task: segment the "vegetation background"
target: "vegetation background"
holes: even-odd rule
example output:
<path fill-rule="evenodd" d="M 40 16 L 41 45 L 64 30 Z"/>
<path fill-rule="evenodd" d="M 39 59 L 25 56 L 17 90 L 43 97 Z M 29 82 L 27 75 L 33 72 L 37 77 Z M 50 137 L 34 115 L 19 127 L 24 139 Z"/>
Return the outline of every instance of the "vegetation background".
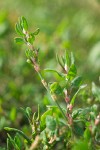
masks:
<path fill-rule="evenodd" d="M 0 146 L 5 146 L 6 142 L 7 135 L 3 128 L 6 126 L 8 126 L 22 129 L 28 136 L 30 130 L 27 126 L 28 124 L 26 119 L 21 112 L 20 107 L 24 107 L 28 106 L 32 108 L 34 112 L 37 108 L 37 104 L 40 104 L 41 108 L 41 112 L 45 110 L 45 105 L 49 103 L 49 98 L 43 86 L 41 85 L 38 77 L 31 65 L 27 64 L 24 51 L 25 51 L 25 47 L 23 46 L 16 45 L 13 40 L 16 35 L 15 30 L 15 24 L 19 16 L 25 16 L 29 23 L 31 31 L 39 27 L 41 31 L 36 40 L 35 45 L 36 47 L 40 48 L 40 63 L 43 68 L 55 68 L 60 69 L 55 58 L 57 52 L 60 55 L 64 53 L 66 48 L 69 51 L 73 51 L 76 59 L 76 63 L 78 67 L 78 73 L 84 77 L 84 82 L 88 83 L 91 89 L 91 82 L 94 81 L 98 85 L 100 69 L 100 0 L 49 0 L 51 1 L 43 0 L 15 0 L 0 0 Z M 53 77 L 48 73 L 46 77 L 47 80 L 53 80 L 56 76 Z"/>

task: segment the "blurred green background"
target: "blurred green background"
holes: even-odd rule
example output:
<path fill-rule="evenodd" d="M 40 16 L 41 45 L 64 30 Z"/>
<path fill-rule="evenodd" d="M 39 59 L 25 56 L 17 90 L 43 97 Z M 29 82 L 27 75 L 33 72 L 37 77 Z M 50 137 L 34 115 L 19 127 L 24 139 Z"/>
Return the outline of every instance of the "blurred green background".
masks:
<path fill-rule="evenodd" d="M 6 141 L 6 132 L 3 130 L 4 126 L 8 126 L 20 128 L 28 134 L 29 128 L 27 131 L 27 121 L 21 112 L 20 107 L 30 106 L 34 112 L 37 108 L 37 103 L 41 104 L 42 111 L 46 104 L 50 103 L 48 99 L 49 99 L 44 88 L 41 84 L 34 70 L 30 65 L 26 63 L 25 51 L 26 47 L 21 45 L 16 45 L 13 40 L 16 35 L 14 28 L 19 16 L 25 16 L 29 23 L 30 32 L 38 27 L 39 27 L 41 32 L 37 37 L 35 44 L 36 47 L 40 48 L 40 63 L 42 68 L 54 68 L 61 69 L 58 65 L 55 57 L 57 52 L 60 55 L 64 54 L 66 48 L 68 52 L 73 51 L 76 59 L 76 63 L 78 67 L 78 74 L 81 74 L 84 78 L 84 82 L 88 83 L 91 87 L 91 82 L 94 81 L 98 85 L 99 76 L 100 70 L 100 1 L 98 0 L 49 0 L 15 0 L 0 0 L 0 146 L 5 145 Z M 47 81 L 52 81 L 56 78 L 55 74 L 53 78 L 51 74 L 47 74 L 46 77 Z"/>

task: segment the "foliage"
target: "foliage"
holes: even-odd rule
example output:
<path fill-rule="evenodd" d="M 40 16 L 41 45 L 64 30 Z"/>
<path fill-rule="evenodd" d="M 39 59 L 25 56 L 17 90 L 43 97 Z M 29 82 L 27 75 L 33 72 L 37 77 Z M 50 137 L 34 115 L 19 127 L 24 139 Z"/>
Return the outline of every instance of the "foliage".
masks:
<path fill-rule="evenodd" d="M 65 149 L 70 149 L 74 150 L 83 149 L 89 150 L 96 149 L 100 149 L 100 121 L 99 104 L 98 106 L 99 98 L 99 88 L 93 82 L 92 86 L 92 90 L 93 96 L 86 94 L 85 89 L 87 85 L 83 83 L 82 77 L 77 74 L 77 69 L 74 58 L 73 53 L 69 54 L 66 49 L 64 57 L 60 57 L 60 55 L 57 55 L 57 60 L 62 69 L 62 72 L 52 69 L 53 68 L 42 70 L 40 66 L 39 55 L 39 49 L 35 48 L 34 45 L 35 39 L 39 32 L 39 29 L 37 29 L 31 33 L 28 30 L 28 25 L 27 20 L 23 17 L 21 17 L 16 25 L 16 31 L 20 37 L 15 38 L 15 42 L 19 43 L 23 43 L 27 45 L 27 50 L 25 51 L 27 62 L 33 66 L 39 77 L 43 85 L 47 91 L 50 96 L 52 101 L 53 101 L 53 105 L 47 106 L 47 110 L 41 115 L 40 109 L 39 105 L 37 113 L 32 113 L 30 106 L 25 109 L 21 109 L 27 118 L 32 132 L 27 136 L 23 131 L 13 128 L 5 127 L 6 131 L 16 133 L 12 135 L 8 134 L 7 143 L 7 150 L 13 149 L 13 148 L 17 150 L 26 149 L 34 150 L 32 149 L 39 149 L 43 150 L 50 149 L 58 149 L 56 150 Z M 43 74 L 46 72 L 56 73 L 59 77 L 61 79 L 56 81 L 47 83 L 44 79 Z M 96 102 L 92 105 L 86 106 L 81 108 L 77 103 L 78 99 L 79 94 L 79 101 L 88 99 L 93 100 Z M 64 99 L 65 103 L 63 107 L 60 103 L 60 99 Z"/>

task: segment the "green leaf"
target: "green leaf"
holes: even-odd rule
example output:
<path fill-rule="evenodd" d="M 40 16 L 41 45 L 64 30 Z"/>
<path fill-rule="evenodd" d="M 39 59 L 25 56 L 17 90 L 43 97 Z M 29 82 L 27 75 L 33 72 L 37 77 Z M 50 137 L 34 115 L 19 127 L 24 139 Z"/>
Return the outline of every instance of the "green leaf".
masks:
<path fill-rule="evenodd" d="M 85 132 L 84 133 L 84 137 L 87 141 L 88 140 L 91 138 L 91 133 L 89 128 L 86 128 Z"/>
<path fill-rule="evenodd" d="M 72 150 L 91 150 L 91 148 L 89 148 L 88 141 L 81 140 L 77 140 L 77 142 L 75 142 L 73 147 Z"/>
<path fill-rule="evenodd" d="M 38 35 L 40 31 L 40 29 L 38 27 L 33 33 L 34 35 Z"/>
<path fill-rule="evenodd" d="M 56 55 L 56 59 L 60 66 L 64 69 L 64 66 L 59 57 L 57 53 Z"/>
<path fill-rule="evenodd" d="M 21 26 L 17 23 L 16 22 L 15 29 L 16 33 L 20 35 L 21 37 L 23 35 L 22 30 L 20 27 Z"/>
<path fill-rule="evenodd" d="M 13 107 L 10 112 L 10 119 L 13 121 L 15 121 L 16 117 L 16 109 L 17 108 Z"/>
<path fill-rule="evenodd" d="M 46 111 L 41 117 L 41 121 L 40 126 L 42 130 L 46 127 L 46 119 L 47 115 L 52 115 L 52 109 L 50 109 Z"/>
<path fill-rule="evenodd" d="M 17 132 L 18 133 L 26 139 L 28 143 L 31 143 L 31 141 L 22 131 L 15 128 L 4 127 L 4 129 L 8 131 Z M 9 134 L 9 136 L 10 136 L 10 135 Z"/>
<path fill-rule="evenodd" d="M 34 51 L 33 51 L 29 49 L 28 49 L 25 51 L 26 57 L 30 59 L 30 58 L 34 57 Z"/>
<path fill-rule="evenodd" d="M 32 111 L 30 107 L 27 107 L 25 111 L 26 111 L 27 117 L 30 119 L 32 115 Z"/>
<path fill-rule="evenodd" d="M 36 37 L 32 36 L 28 38 L 27 37 L 27 41 L 32 44 L 33 44 L 34 40 L 35 42 L 35 38 Z"/>
<path fill-rule="evenodd" d="M 76 76 L 77 72 L 76 66 L 73 64 L 72 64 L 69 69 L 67 76 L 67 78 L 71 80 Z"/>
<path fill-rule="evenodd" d="M 18 133 L 17 133 L 15 137 L 14 138 L 15 143 L 16 143 L 20 150 L 21 150 L 22 145 L 21 140 L 21 139 Z"/>
<path fill-rule="evenodd" d="M 44 69 L 44 71 L 57 73 L 58 75 L 59 76 L 63 78 L 66 76 L 64 74 L 57 71 L 53 69 Z"/>
<path fill-rule="evenodd" d="M 10 135 L 8 134 L 9 141 L 10 141 L 13 146 L 16 150 L 20 150 L 16 143 Z"/>
<path fill-rule="evenodd" d="M 29 43 L 33 44 L 34 40 L 35 42 L 35 37 L 33 33 L 31 33 L 29 38 L 27 39 Z"/>
<path fill-rule="evenodd" d="M 83 84 L 85 85 L 81 85 L 79 88 L 80 90 L 85 88 L 87 85 L 88 84 Z"/>
<path fill-rule="evenodd" d="M 54 117 L 48 115 L 46 118 L 46 126 L 49 130 L 54 131 L 56 128 L 56 119 L 55 121 Z"/>
<path fill-rule="evenodd" d="M 86 87 L 87 85 L 86 84 L 79 87 L 79 88 L 72 98 L 70 104 L 72 104 L 73 105 L 76 97 L 80 90 Z"/>
<path fill-rule="evenodd" d="M 18 37 L 19 38 L 15 38 L 14 41 L 19 44 L 21 44 L 25 43 L 23 39 Z"/>
<path fill-rule="evenodd" d="M 74 78 L 71 82 L 71 86 L 74 87 L 79 87 L 82 82 L 82 77 L 80 76 L 78 76 Z"/>
<path fill-rule="evenodd" d="M 72 113 L 72 117 L 73 119 L 77 118 L 79 114 L 82 109 L 79 108 L 78 110 L 74 110 Z"/>
<path fill-rule="evenodd" d="M 11 143 L 8 137 L 7 139 L 7 150 L 11 150 Z"/>
<path fill-rule="evenodd" d="M 63 90 L 62 89 L 60 85 L 58 84 L 60 83 L 55 82 L 50 85 L 50 90 L 51 94 L 55 93 L 56 94 L 61 95 Z"/>
<path fill-rule="evenodd" d="M 26 31 L 28 30 L 28 25 L 27 20 L 23 17 L 21 17 L 21 24 L 22 28 Z"/>

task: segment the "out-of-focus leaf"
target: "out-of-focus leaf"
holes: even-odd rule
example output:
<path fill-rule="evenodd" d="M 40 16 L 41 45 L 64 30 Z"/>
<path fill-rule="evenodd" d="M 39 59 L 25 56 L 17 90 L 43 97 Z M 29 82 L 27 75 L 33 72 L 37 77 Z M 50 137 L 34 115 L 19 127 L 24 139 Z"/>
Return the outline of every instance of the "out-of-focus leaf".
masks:
<path fill-rule="evenodd" d="M 44 129 L 46 126 L 46 119 L 47 115 L 52 115 L 52 109 L 48 110 L 41 116 L 41 122 L 40 126 L 41 124 L 41 129 Z"/>
<path fill-rule="evenodd" d="M 30 59 L 30 58 L 34 57 L 34 52 L 32 50 L 28 49 L 25 51 L 26 57 Z"/>
<path fill-rule="evenodd" d="M 7 150 L 10 150 L 11 148 L 11 143 L 9 138 L 7 138 Z"/>
<path fill-rule="evenodd" d="M 51 72 L 59 74 L 57 75 L 63 78 L 66 76 L 64 74 L 57 71 L 53 69 L 44 69 L 44 71 Z"/>
<path fill-rule="evenodd" d="M 82 82 L 82 77 L 80 76 L 78 76 L 71 81 L 71 86 L 74 87 L 79 87 Z"/>
<path fill-rule="evenodd" d="M 76 66 L 73 64 L 72 64 L 69 69 L 68 73 L 66 77 L 71 80 L 76 76 L 77 72 Z"/>
<path fill-rule="evenodd" d="M 15 143 L 16 143 L 20 150 L 21 150 L 22 146 L 21 139 L 18 133 L 17 133 L 14 138 Z"/>
<path fill-rule="evenodd" d="M 16 117 L 16 108 L 13 107 L 11 110 L 10 115 L 10 119 L 13 121 L 15 121 Z"/>
<path fill-rule="evenodd" d="M 51 94 L 55 93 L 56 94 L 61 95 L 63 90 L 62 89 L 60 85 L 58 84 L 60 83 L 55 82 L 50 85 L 50 90 Z"/>
<path fill-rule="evenodd" d="M 74 144 L 74 145 L 72 149 L 73 150 L 92 150 L 89 148 L 88 141 L 80 140 L 79 140 Z"/>
<path fill-rule="evenodd" d="M 89 128 L 86 128 L 85 132 L 84 133 L 84 137 L 87 141 L 88 140 L 91 138 L 91 133 Z"/>
<path fill-rule="evenodd" d="M 85 126 L 83 122 L 75 122 L 73 125 L 73 129 L 76 135 L 81 136 L 82 136 L 84 132 L 84 128 Z"/>
<path fill-rule="evenodd" d="M 46 126 L 49 130 L 54 131 L 56 128 L 56 119 L 55 121 L 54 117 L 48 115 L 46 118 Z"/>
<path fill-rule="evenodd" d="M 71 104 L 73 105 L 76 97 L 80 90 L 86 87 L 88 85 L 81 85 L 77 91 L 74 95 L 71 100 Z"/>
<path fill-rule="evenodd" d="M 20 150 L 18 146 L 11 136 L 8 134 L 8 136 L 9 140 L 16 150 Z"/>
<path fill-rule="evenodd" d="M 75 119 L 79 114 L 79 112 L 83 109 L 76 109 L 78 110 L 74 110 L 72 113 L 72 118 Z"/>
<path fill-rule="evenodd" d="M 26 19 L 24 18 L 26 17 L 21 17 L 21 25 L 26 32 L 28 29 L 28 24 Z"/>

